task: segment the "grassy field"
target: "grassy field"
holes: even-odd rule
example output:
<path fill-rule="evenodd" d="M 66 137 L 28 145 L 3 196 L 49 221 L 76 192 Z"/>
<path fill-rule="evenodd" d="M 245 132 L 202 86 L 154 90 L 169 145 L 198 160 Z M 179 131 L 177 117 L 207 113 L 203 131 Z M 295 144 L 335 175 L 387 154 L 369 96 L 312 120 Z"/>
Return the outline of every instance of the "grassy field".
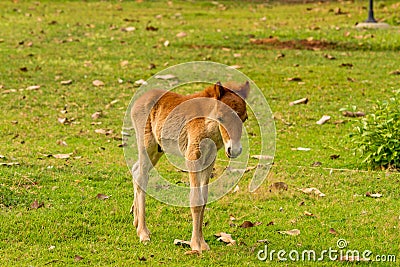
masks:
<path fill-rule="evenodd" d="M 256 254 L 267 245 L 269 250 L 297 251 L 338 249 L 337 240 L 347 240 L 347 250 L 372 251 L 372 257 L 394 255 L 399 262 L 400 194 L 400 174 L 393 172 L 367 170 L 353 153 L 348 138 L 356 118 L 343 117 L 341 109 L 369 112 L 375 101 L 389 98 L 400 86 L 399 75 L 390 74 L 400 69 L 400 5 L 394 1 L 375 1 L 375 17 L 392 25 L 389 30 L 358 30 L 353 26 L 367 18 L 366 1 L 294 4 L 224 1 L 169 1 L 0 1 L 0 266 L 54 266 L 77 265 L 110 266 L 154 265 L 191 266 L 229 265 L 246 266 L 264 265 L 279 266 L 312 265 L 311 261 L 279 261 L 275 252 L 272 260 L 260 262 Z M 188 248 L 173 245 L 174 239 L 191 239 L 191 218 L 189 209 L 169 206 L 149 197 L 147 217 L 153 240 L 146 246 L 139 243 L 129 212 L 133 196 L 131 179 L 121 145 L 121 131 L 125 110 L 137 88 L 135 81 L 148 78 L 168 66 L 195 60 L 208 60 L 237 66 L 261 88 L 274 113 L 277 135 L 275 163 L 267 180 L 255 193 L 248 193 L 247 185 L 252 174 L 247 172 L 239 184 L 240 189 L 209 205 L 205 217 L 205 237 L 212 250 L 199 256 L 184 255 Z M 220 231 L 230 233 L 238 245 L 228 247 L 213 236 Z M 305 194 L 297 189 L 316 187 L 327 196 L 321 197 Z M 348 266 L 350 261 L 332 261 L 326 256 L 320 266 Z M 171 178 L 186 179 L 184 174 L 174 171 L 165 161 L 160 164 L 168 169 Z M 273 182 L 286 182 L 288 191 L 269 190 Z M 289 106 L 289 102 L 305 97 L 310 99 L 306 105 Z M 262 222 L 259 226 L 248 228 L 238 227 L 245 221 Z M 387 266 L 397 264 L 393 262 L 369 262 L 361 265 Z M 278 232 L 299 229 L 301 234 L 292 237 Z M 331 115 L 331 120 L 322 125 L 315 124 L 324 115 Z M 251 116 L 246 128 L 250 131 L 257 125 Z M 367 197 L 366 192 L 383 194 L 378 198 Z M 99 193 L 110 197 L 104 200 L 96 198 Z M 95 79 L 103 82 L 104 86 L 94 86 Z M 292 150 L 298 147 L 307 147 L 310 151 Z M 99 112 L 99 118 L 91 118 L 95 112 Z M 257 162 L 253 160 L 248 164 L 253 167 Z"/>

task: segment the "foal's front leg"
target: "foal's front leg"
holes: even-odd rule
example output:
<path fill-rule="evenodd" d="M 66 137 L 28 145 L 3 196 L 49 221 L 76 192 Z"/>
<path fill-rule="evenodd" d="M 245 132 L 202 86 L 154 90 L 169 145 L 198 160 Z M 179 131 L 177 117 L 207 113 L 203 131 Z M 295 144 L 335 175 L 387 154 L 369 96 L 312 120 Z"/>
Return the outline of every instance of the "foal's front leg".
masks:
<path fill-rule="evenodd" d="M 212 164 L 203 170 L 198 172 L 192 171 L 189 173 L 190 183 L 190 202 L 193 226 L 191 241 L 191 249 L 196 250 L 200 252 L 204 250 L 210 250 L 209 246 L 204 239 L 203 231 L 202 230 L 203 224 L 204 212 L 208 198 L 208 186 L 209 178 L 211 174 L 214 164 Z"/>
<path fill-rule="evenodd" d="M 204 250 L 209 250 L 209 245 L 205 242 L 202 230 L 204 213 L 205 208 L 207 200 L 206 192 L 205 188 L 209 185 L 199 186 L 201 185 L 195 186 L 193 185 L 197 183 L 193 181 L 197 179 L 198 174 L 194 173 L 190 173 L 191 186 L 190 193 L 190 201 L 193 227 L 192 232 L 191 242 L 190 242 L 192 250 L 196 250 L 200 252 Z"/>

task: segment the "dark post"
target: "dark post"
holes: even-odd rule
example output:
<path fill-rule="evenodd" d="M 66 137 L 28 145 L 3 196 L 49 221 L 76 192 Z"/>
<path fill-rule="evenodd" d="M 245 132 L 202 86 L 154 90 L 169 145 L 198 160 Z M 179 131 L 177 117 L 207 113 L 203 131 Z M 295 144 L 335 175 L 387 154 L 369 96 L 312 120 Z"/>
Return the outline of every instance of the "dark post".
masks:
<path fill-rule="evenodd" d="M 377 23 L 377 22 L 374 17 L 373 6 L 373 0 L 369 0 L 369 6 L 368 17 L 366 21 L 364 22 L 371 23 Z"/>

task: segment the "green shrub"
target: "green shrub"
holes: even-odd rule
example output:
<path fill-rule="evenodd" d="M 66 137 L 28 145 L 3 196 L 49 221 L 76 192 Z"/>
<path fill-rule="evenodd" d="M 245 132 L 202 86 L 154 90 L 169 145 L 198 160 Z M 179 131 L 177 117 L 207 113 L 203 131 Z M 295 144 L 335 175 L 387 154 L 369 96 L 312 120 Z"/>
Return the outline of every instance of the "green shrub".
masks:
<path fill-rule="evenodd" d="M 353 133 L 350 136 L 350 138 L 355 150 L 360 153 L 364 163 L 373 168 L 395 169 L 400 170 L 400 94 L 396 92 L 396 95 L 387 101 L 378 101 L 376 105 L 373 108 L 373 112 L 362 119 L 358 122 Z"/>

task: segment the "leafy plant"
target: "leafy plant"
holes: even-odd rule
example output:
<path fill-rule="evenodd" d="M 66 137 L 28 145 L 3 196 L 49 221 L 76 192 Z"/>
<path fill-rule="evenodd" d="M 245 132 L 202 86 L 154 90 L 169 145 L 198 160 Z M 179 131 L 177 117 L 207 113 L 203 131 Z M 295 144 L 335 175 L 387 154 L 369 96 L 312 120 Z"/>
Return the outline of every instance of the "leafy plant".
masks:
<path fill-rule="evenodd" d="M 354 131 L 350 136 L 350 138 L 355 150 L 361 153 L 364 162 L 371 167 L 376 168 L 378 167 L 390 169 L 400 169 L 400 94 L 397 92 L 393 97 L 385 101 L 378 101 L 376 105 L 373 109 L 373 113 L 369 114 L 359 122 Z"/>

